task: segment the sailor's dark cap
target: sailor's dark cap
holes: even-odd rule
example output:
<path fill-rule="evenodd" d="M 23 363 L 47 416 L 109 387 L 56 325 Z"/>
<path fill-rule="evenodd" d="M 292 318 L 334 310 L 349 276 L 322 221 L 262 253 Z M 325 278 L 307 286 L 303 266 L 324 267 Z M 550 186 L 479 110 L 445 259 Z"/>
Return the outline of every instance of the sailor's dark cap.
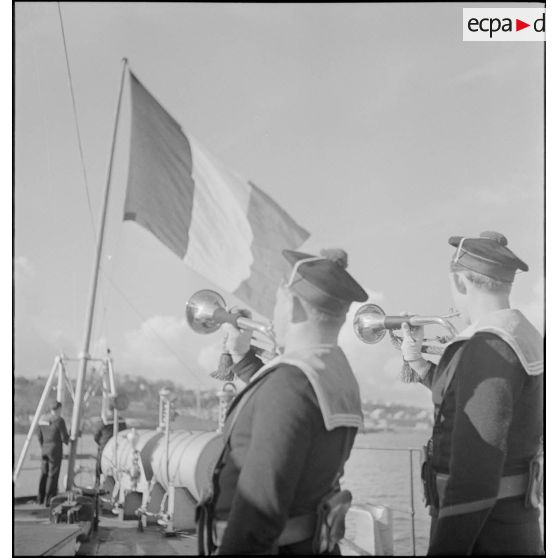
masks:
<path fill-rule="evenodd" d="M 507 238 L 500 233 L 492 231 L 486 231 L 475 237 L 452 236 L 448 239 L 449 244 L 457 248 L 451 263 L 499 281 L 511 283 L 514 279 L 516 270 L 528 271 L 528 266 L 507 247 Z"/>
<path fill-rule="evenodd" d="M 348 259 L 347 253 L 341 249 L 325 249 L 320 252 L 320 256 L 289 250 L 283 250 L 283 255 L 293 267 L 287 286 L 291 291 L 315 307 L 324 312 L 335 315 L 346 311 L 352 301 L 363 302 L 368 299 L 367 293 L 346 270 Z"/>
<path fill-rule="evenodd" d="M 109 396 L 108 404 L 108 408 L 111 413 L 115 409 L 118 411 L 124 411 L 128 408 L 129 404 L 129 400 L 128 396 L 124 393 L 119 393 L 121 394 L 113 395 Z"/>
<path fill-rule="evenodd" d="M 56 401 L 52 403 L 50 407 L 52 411 L 53 410 L 57 410 L 61 408 L 62 407 L 62 403 L 58 401 Z"/>

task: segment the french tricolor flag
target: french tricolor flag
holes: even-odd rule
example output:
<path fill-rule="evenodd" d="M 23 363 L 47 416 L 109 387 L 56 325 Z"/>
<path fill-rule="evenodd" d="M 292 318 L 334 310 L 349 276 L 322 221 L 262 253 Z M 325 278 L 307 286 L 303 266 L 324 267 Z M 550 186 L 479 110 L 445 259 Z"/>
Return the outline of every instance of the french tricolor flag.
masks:
<path fill-rule="evenodd" d="M 131 143 L 128 180 L 123 220 L 132 220 L 148 230 L 190 267 L 226 291 L 232 293 L 262 315 L 270 318 L 275 301 L 275 294 L 285 268 L 281 250 L 298 248 L 310 234 L 297 224 L 279 205 L 260 189 L 224 166 L 190 136 L 186 136 L 179 125 L 130 71 L 132 106 Z"/>

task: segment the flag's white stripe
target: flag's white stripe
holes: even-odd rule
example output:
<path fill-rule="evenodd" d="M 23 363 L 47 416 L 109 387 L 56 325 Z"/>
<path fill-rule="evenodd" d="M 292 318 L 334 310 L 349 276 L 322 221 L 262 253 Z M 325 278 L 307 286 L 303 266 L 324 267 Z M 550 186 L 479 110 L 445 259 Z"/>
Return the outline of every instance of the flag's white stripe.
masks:
<path fill-rule="evenodd" d="M 193 167 L 193 176 L 195 184 L 193 208 L 189 234 L 188 247 L 184 262 L 199 273 L 226 290 L 232 292 L 249 276 L 253 258 L 251 250 L 253 235 L 247 216 L 251 188 L 249 184 L 239 176 L 227 169 L 216 159 L 209 154 L 192 136 L 188 135 L 192 153 Z"/>

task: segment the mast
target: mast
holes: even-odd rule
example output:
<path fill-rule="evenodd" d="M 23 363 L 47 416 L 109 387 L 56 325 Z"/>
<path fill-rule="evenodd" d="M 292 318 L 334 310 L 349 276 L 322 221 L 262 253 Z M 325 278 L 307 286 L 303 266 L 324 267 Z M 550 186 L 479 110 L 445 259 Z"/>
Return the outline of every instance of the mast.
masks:
<path fill-rule="evenodd" d="M 87 311 L 86 325 L 83 343 L 83 349 L 79 356 L 79 366 L 75 392 L 74 404 L 72 417 L 66 491 L 71 491 L 73 486 L 75 462 L 81 418 L 82 399 L 88 361 L 90 357 L 89 352 L 99 273 L 109 196 L 114 154 L 125 75 L 128 61 L 123 57 L 122 64 L 122 71 L 116 111 L 110 155 L 102 209 L 100 219 L 99 231 L 97 240 L 96 253 Z"/>

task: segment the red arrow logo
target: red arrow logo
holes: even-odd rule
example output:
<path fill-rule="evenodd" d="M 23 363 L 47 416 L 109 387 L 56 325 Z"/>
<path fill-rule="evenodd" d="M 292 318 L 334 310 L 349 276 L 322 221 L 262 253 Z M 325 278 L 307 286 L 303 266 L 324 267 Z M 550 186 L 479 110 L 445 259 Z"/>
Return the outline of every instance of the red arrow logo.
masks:
<path fill-rule="evenodd" d="M 527 23 L 521 20 L 516 18 L 516 31 L 519 31 L 524 29 L 531 26 Z"/>

